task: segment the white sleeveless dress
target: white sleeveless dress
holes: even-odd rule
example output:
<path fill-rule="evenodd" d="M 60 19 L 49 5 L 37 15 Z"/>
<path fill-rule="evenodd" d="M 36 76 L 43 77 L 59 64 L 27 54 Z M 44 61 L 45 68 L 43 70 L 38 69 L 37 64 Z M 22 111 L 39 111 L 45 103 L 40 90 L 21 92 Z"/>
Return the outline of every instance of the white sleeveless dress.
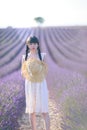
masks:
<path fill-rule="evenodd" d="M 28 114 L 35 112 L 37 114 L 39 114 L 45 112 L 49 112 L 48 105 L 49 91 L 48 91 L 46 79 L 45 78 L 42 82 L 38 83 L 40 82 L 36 83 L 34 83 L 30 81 L 29 82 L 26 78 L 25 81 L 25 95 L 26 99 L 25 97 L 26 101 L 26 106 L 25 113 L 30 113 Z M 45 55 L 47 54 L 45 53 L 41 53 L 42 59 L 43 60 Z M 22 58 L 22 63 L 24 59 L 25 61 L 25 55 L 23 55 Z M 31 53 L 28 53 L 28 59 L 30 54 Z"/>

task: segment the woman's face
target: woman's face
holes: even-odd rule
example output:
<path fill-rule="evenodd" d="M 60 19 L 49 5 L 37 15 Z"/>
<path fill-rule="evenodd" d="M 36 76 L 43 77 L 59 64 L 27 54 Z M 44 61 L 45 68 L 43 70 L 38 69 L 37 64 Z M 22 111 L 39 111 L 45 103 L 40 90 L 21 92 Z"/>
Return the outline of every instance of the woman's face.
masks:
<path fill-rule="evenodd" d="M 36 51 L 38 47 L 38 44 L 36 43 L 29 43 L 28 46 L 31 51 Z"/>

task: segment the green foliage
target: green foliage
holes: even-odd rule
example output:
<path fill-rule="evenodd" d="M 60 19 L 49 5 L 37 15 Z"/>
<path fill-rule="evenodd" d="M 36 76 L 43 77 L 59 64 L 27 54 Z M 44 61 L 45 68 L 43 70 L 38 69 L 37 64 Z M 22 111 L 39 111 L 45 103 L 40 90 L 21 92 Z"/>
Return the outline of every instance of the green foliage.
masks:
<path fill-rule="evenodd" d="M 45 21 L 43 17 L 35 17 L 34 19 L 37 23 L 41 24 L 45 22 L 43 21 Z"/>

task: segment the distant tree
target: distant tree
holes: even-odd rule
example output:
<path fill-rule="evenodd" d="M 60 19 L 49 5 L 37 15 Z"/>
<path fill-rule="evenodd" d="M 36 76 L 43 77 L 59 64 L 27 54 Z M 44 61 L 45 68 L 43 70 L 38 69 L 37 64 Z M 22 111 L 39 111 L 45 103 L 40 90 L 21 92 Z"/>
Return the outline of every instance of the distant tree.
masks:
<path fill-rule="evenodd" d="M 38 25 L 42 25 L 44 22 L 45 21 L 43 17 L 36 17 L 33 19 L 37 22 L 35 23 L 38 23 Z"/>

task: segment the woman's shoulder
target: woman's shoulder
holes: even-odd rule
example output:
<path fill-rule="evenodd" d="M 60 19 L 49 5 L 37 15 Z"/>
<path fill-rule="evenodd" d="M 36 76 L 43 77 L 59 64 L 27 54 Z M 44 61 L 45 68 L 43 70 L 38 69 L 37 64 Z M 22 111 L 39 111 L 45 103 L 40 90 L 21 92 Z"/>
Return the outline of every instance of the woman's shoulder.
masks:
<path fill-rule="evenodd" d="M 25 58 L 25 54 L 22 54 L 22 58 Z"/>
<path fill-rule="evenodd" d="M 46 54 L 45 52 L 41 52 L 42 60 L 43 60 Z"/>
<path fill-rule="evenodd" d="M 46 52 L 41 52 L 41 56 L 44 58 L 46 56 Z M 22 59 L 25 59 L 26 55 L 27 54 L 22 54 Z M 28 53 L 28 57 L 30 54 L 31 53 Z"/>
<path fill-rule="evenodd" d="M 40 54 L 45 56 L 46 54 L 46 52 L 40 52 L 42 53 Z"/>
<path fill-rule="evenodd" d="M 22 57 L 25 57 L 26 55 L 27 54 L 22 54 Z M 28 57 L 30 54 L 31 53 L 28 53 Z"/>
<path fill-rule="evenodd" d="M 41 52 L 42 55 L 46 55 L 46 52 Z M 25 54 L 22 54 L 22 56 L 25 56 Z M 30 55 L 30 53 L 27 54 Z"/>

